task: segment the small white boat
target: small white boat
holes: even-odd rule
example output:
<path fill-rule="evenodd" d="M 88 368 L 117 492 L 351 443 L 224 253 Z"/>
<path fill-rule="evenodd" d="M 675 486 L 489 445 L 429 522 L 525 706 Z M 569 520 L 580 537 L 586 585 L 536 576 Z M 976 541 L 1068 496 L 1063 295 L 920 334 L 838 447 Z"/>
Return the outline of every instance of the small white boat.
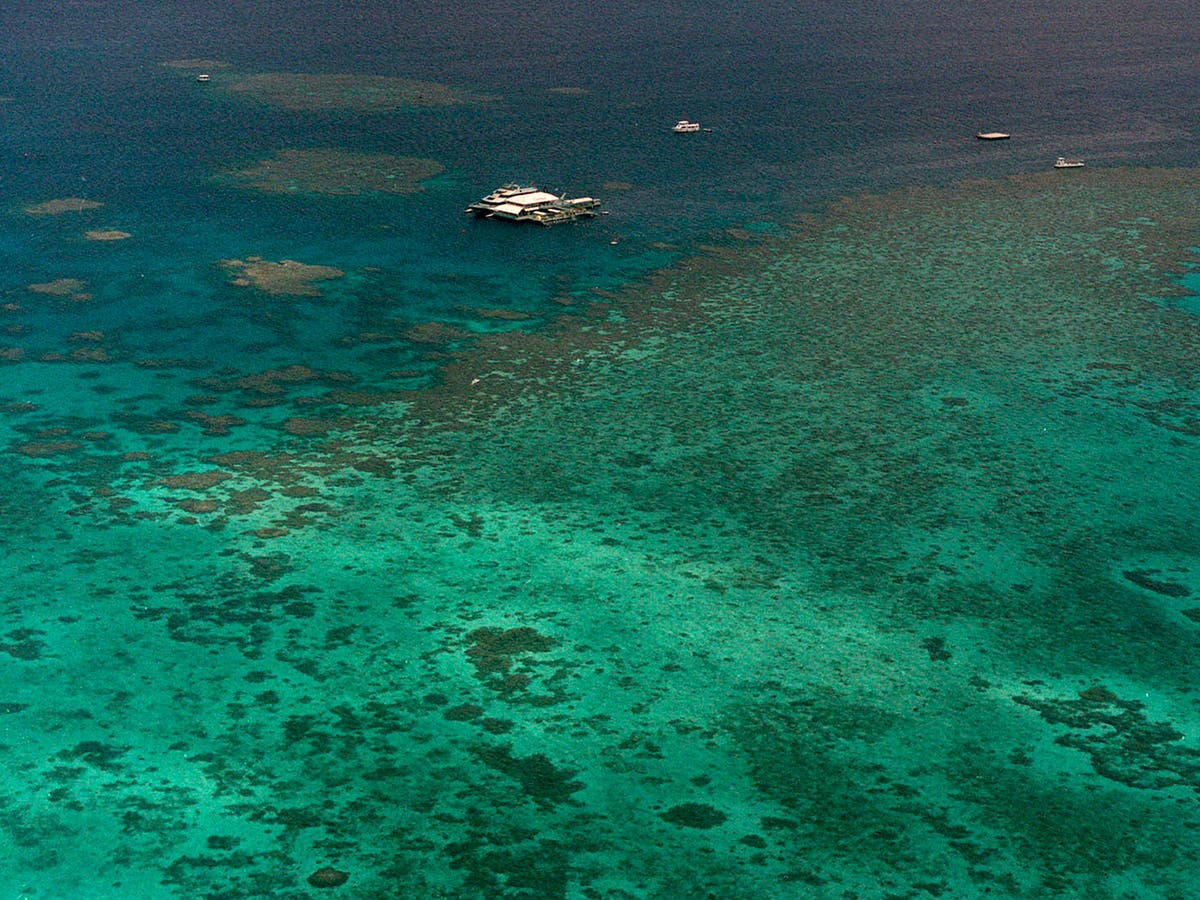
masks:
<path fill-rule="evenodd" d="M 686 120 L 681 120 L 672 127 L 673 132 L 678 133 L 693 133 L 700 131 L 700 126 L 698 122 L 693 122 Z"/>
<path fill-rule="evenodd" d="M 198 82 L 208 82 L 211 80 L 211 76 L 208 74 L 200 74 L 195 77 Z"/>
<path fill-rule="evenodd" d="M 1085 162 L 1081 159 L 1064 157 L 1059 156 L 1053 166 L 1058 169 L 1071 168 L 1079 168 L 1085 166 Z"/>
<path fill-rule="evenodd" d="M 1000 132 L 978 132 L 975 137 L 980 140 L 1003 140 L 1008 139 L 1012 136 L 1008 133 Z"/>

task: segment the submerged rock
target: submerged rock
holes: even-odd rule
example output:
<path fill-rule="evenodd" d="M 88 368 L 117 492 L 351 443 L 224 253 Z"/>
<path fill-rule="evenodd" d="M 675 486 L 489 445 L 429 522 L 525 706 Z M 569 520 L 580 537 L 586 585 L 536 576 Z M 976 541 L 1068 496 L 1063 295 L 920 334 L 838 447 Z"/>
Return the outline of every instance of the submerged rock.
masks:
<path fill-rule="evenodd" d="M 329 867 L 323 867 L 312 873 L 307 879 L 308 883 L 313 887 L 324 888 L 338 887 L 346 883 L 349 877 L 348 873 Z"/>

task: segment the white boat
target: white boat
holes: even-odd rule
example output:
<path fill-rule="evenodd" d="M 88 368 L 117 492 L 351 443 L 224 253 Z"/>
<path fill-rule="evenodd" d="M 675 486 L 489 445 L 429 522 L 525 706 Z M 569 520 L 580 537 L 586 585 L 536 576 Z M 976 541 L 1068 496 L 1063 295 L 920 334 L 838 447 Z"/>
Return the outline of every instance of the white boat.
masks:
<path fill-rule="evenodd" d="M 1059 156 L 1053 166 L 1058 169 L 1069 168 L 1079 168 L 1085 166 L 1085 162 L 1081 159 L 1064 157 Z"/>
<path fill-rule="evenodd" d="M 204 73 L 197 75 L 196 80 L 202 83 L 211 81 L 211 75 Z"/>
<path fill-rule="evenodd" d="M 673 132 L 678 133 L 693 133 L 700 131 L 700 126 L 698 122 L 693 122 L 686 120 L 681 120 L 672 127 Z"/>
<path fill-rule="evenodd" d="M 1012 136 L 1008 133 L 1000 132 L 978 132 L 975 137 L 980 140 L 1001 140 L 1008 139 Z"/>

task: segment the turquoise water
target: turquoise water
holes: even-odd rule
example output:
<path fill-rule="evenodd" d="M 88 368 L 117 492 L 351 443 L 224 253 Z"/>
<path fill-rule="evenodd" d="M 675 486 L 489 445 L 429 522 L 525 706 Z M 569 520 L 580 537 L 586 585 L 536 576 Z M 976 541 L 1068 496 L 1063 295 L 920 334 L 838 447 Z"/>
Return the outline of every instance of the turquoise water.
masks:
<path fill-rule="evenodd" d="M 1197 571 L 1196 221 L 1194 23 L 1178 3 L 1067 16 L 1034 7 L 993 22 L 914 4 L 730 12 L 614 4 L 546 12 L 311 2 L 281 12 L 256 5 L 112 4 L 98 23 L 86 3 L 5 12 L 0 114 L 0 414 L 4 621 L 0 630 L 0 827 L 5 897 L 1129 897 L 1190 897 L 1198 860 Z M 465 203 L 513 178 L 600 196 L 611 215 L 568 227 L 530 230 L 463 218 Z M 278 194 L 229 174 L 294 158 Z M 434 161 L 439 172 L 392 192 L 408 157 Z M 975 130 L 1003 125 L 1015 138 L 1001 147 L 972 141 Z M 680 140 L 668 127 L 684 114 L 714 128 Z M 1047 170 L 1066 151 L 1088 157 L 1086 170 Z M 532 31 L 544 53 L 522 55 Z"/>

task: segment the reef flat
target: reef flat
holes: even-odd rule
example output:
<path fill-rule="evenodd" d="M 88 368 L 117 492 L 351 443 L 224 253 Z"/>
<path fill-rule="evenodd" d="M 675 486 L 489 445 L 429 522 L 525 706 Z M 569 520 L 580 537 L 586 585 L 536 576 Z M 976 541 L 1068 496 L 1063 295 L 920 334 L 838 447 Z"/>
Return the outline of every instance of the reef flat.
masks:
<path fill-rule="evenodd" d="M 1111 169 L 1067 181 L 1051 173 L 850 197 L 770 238 L 735 232 L 640 284 L 593 295 L 553 322 L 480 333 L 398 322 L 389 307 L 367 305 L 290 357 L 164 354 L 157 335 L 76 327 L 57 346 L 106 349 L 108 359 L 44 358 L 47 326 L 22 304 L 4 320 L 39 327 L 7 336 L 9 384 L 37 383 L 68 365 L 57 391 L 0 397 L 9 449 L 0 503 L 13 556 L 1 661 L 15 673 L 0 699 L 15 769 L 2 798 L 16 871 L 48 895 L 283 895 L 330 878 L 363 896 L 790 896 L 817 895 L 1186 896 L 1199 855 L 1200 758 L 1192 665 L 1200 641 L 1198 495 L 1195 361 L 1200 333 L 1184 281 L 1195 263 L 1195 170 Z M 266 292 L 284 263 L 235 259 L 230 272 Z M 300 321 L 320 306 L 307 268 L 287 302 Z M 435 372 L 430 381 L 378 365 L 404 347 Z M 101 271 L 50 293 L 109 292 Z"/>

